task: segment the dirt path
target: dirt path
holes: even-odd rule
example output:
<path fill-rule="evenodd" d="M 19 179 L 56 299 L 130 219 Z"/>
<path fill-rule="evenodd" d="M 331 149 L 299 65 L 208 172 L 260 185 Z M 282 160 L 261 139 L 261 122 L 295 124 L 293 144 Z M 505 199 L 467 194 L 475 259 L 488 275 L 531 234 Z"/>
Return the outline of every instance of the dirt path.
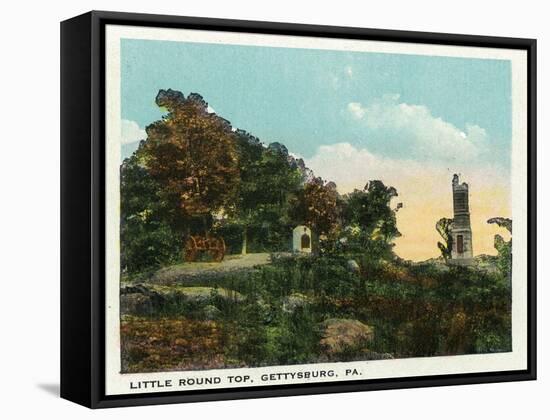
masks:
<path fill-rule="evenodd" d="M 200 276 L 210 277 L 218 275 L 223 275 L 229 272 L 236 272 L 245 270 L 249 270 L 257 266 L 268 264 L 271 262 L 269 253 L 255 253 L 243 255 L 234 255 L 226 256 L 221 263 L 207 262 L 184 263 L 164 268 L 155 273 L 151 280 L 156 283 L 163 284 L 180 283 L 190 279 L 195 279 Z"/>

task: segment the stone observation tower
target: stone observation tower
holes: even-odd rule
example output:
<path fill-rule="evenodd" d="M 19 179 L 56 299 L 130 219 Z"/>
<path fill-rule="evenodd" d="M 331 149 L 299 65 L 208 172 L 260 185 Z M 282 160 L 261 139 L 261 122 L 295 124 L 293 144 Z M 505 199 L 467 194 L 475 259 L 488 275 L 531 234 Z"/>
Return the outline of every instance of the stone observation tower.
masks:
<path fill-rule="evenodd" d="M 452 235 L 451 263 L 463 265 L 468 265 L 473 263 L 473 257 L 472 234 L 470 221 L 469 202 L 469 191 L 467 183 L 459 184 L 459 176 L 454 174 L 452 182 L 454 215 L 451 233 Z"/>

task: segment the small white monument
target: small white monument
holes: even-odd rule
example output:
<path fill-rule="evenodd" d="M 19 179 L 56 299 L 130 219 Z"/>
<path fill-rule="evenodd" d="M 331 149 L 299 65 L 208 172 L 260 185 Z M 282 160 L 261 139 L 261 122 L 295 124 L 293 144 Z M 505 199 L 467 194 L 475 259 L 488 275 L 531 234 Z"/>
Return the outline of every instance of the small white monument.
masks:
<path fill-rule="evenodd" d="M 312 240 L 311 231 L 309 227 L 302 225 L 298 225 L 293 230 L 293 252 L 309 253 L 313 252 L 312 251 Z"/>

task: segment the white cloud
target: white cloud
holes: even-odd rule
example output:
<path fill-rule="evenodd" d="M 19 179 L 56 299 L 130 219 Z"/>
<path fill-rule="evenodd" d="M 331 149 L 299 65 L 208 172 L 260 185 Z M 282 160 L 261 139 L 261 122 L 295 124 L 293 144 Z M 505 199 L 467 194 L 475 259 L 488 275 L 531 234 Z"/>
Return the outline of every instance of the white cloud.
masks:
<path fill-rule="evenodd" d="M 467 124 L 464 131 L 439 117 L 435 117 L 427 107 L 423 105 L 408 104 L 400 101 L 400 96 L 396 94 L 385 95 L 367 106 L 357 102 L 350 102 L 346 108 L 352 117 L 363 122 L 371 135 L 376 134 L 396 144 L 404 150 L 410 151 L 411 155 L 417 158 L 425 158 L 430 160 L 443 158 L 448 161 L 470 161 L 486 151 L 487 134 L 484 129 L 476 125 Z"/>
<path fill-rule="evenodd" d="M 306 164 L 317 174 L 325 179 L 334 181 L 338 186 L 338 190 L 342 193 L 352 192 L 355 188 L 362 189 L 368 180 L 380 179 L 389 185 L 398 186 L 398 184 L 411 177 L 424 175 L 427 166 L 415 161 L 387 158 L 373 153 L 365 148 L 357 148 L 349 143 L 337 143 L 329 145 L 320 146 L 314 156 L 306 160 Z"/>
<path fill-rule="evenodd" d="M 123 145 L 133 143 L 141 140 L 146 139 L 147 135 L 144 129 L 140 128 L 136 121 L 122 119 L 121 124 L 121 142 Z"/>
<path fill-rule="evenodd" d="M 361 119 L 365 116 L 365 111 L 361 104 L 357 102 L 352 102 L 348 104 L 348 110 L 351 114 L 351 115 L 357 119 Z"/>

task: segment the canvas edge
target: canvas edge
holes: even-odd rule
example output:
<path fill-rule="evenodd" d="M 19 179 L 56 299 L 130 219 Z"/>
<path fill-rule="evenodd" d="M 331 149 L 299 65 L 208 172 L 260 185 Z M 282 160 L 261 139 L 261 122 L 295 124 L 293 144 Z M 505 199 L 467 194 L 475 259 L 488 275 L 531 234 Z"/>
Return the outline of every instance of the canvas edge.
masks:
<path fill-rule="evenodd" d="M 93 327 L 91 317 L 92 304 L 91 299 L 91 233 L 94 228 L 91 222 L 91 193 L 92 189 L 91 176 L 91 89 L 92 57 L 90 49 L 91 41 L 91 12 L 66 21 L 61 24 L 60 97 L 60 163 L 61 255 L 60 268 L 61 276 L 60 293 L 61 297 L 60 342 L 61 351 L 60 360 L 60 397 L 88 406 L 92 405 L 91 391 L 92 383 L 91 373 L 93 369 L 91 351 Z"/>

